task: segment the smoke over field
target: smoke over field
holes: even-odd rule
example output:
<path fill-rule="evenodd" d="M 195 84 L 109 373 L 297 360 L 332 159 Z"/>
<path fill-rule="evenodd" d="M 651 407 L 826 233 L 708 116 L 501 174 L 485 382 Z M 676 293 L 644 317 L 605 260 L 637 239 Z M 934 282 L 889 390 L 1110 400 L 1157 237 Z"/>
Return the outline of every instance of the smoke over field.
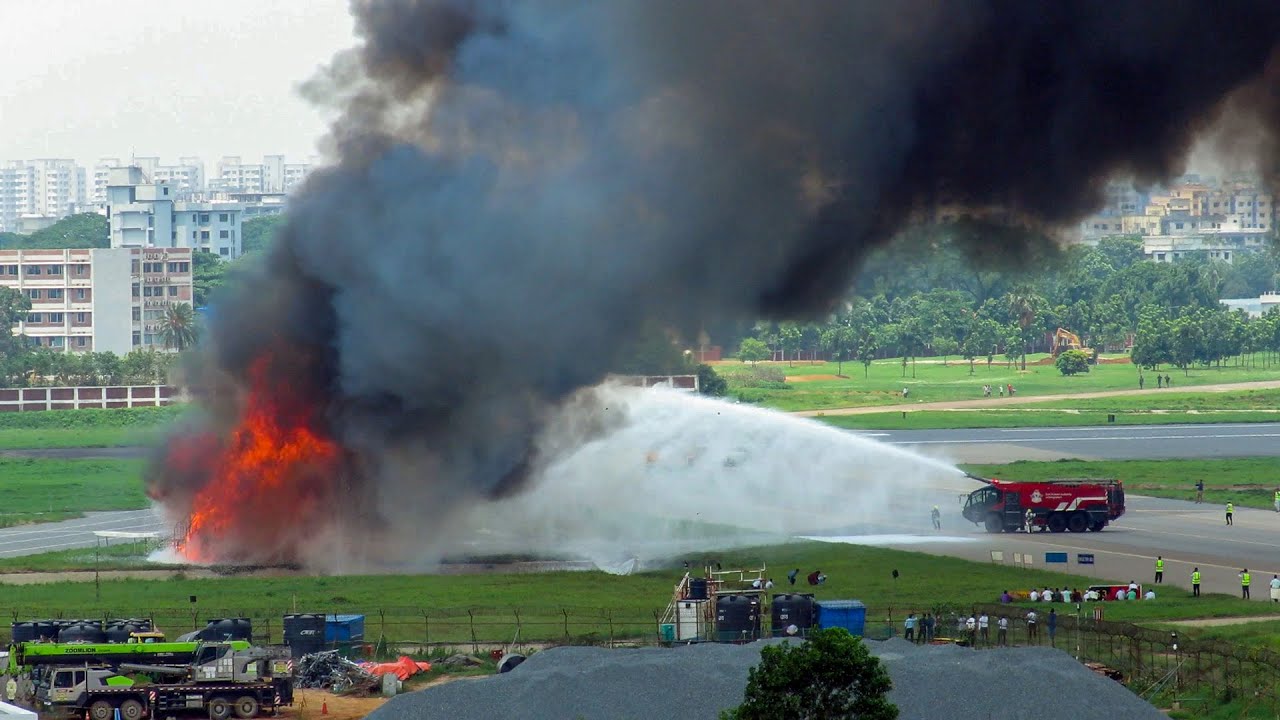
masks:
<path fill-rule="evenodd" d="M 591 392 L 641 326 L 758 317 L 822 315 L 844 291 L 861 258 L 917 216 L 943 203 L 991 209 L 1041 230 L 1069 222 L 1098 204 L 1104 178 L 1117 172 L 1151 180 L 1177 173 L 1196 135 L 1229 120 L 1250 154 L 1273 161 L 1275 84 L 1265 73 L 1280 37 L 1280 4 L 1270 0 L 1223 0 L 1208 14 L 1202 4 L 1101 0 L 1046 4 L 1006 0 L 780 3 L 769 0 L 620 0 L 605 3 L 372 0 L 351 5 L 360 41 L 305 85 L 308 96 L 339 111 L 329 142 L 336 163 L 312 176 L 291 203 L 288 224 L 260 267 L 224 299 L 192 371 L 208 391 L 207 421 L 174 437 L 153 470 L 150 492 L 189 527 L 185 552 L 196 558 L 253 561 L 380 557 L 406 547 L 430 558 L 452 519 L 475 505 L 526 491 L 556 459 L 538 448 L 549 418 L 575 427 L 583 443 L 628 423 L 627 414 Z M 1018 256 L 1029 233 L 992 233 L 1000 254 Z"/>

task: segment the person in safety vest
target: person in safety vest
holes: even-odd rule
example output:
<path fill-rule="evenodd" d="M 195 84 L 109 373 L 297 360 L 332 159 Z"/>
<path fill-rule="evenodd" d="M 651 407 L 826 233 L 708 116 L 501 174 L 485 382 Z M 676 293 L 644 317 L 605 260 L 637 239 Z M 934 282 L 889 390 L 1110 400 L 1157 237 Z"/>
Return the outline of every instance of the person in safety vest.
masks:
<path fill-rule="evenodd" d="M 1226 525 L 1233 525 L 1233 503 L 1229 502 L 1226 505 Z"/>
<path fill-rule="evenodd" d="M 1195 567 L 1191 575 L 1191 580 L 1193 593 L 1193 597 L 1200 597 L 1200 592 L 1201 574 L 1197 567 Z"/>
<path fill-rule="evenodd" d="M 1158 584 L 1162 583 L 1164 567 L 1164 563 L 1162 556 L 1158 556 L 1155 562 L 1155 575 L 1154 582 Z"/>
<path fill-rule="evenodd" d="M 1273 504 L 1276 512 L 1280 512 L 1280 488 L 1277 488 L 1274 495 L 1274 500 Z"/>
<path fill-rule="evenodd" d="M 1251 577 L 1249 572 L 1246 567 L 1239 575 L 1241 583 L 1242 593 L 1242 599 L 1250 599 L 1250 587 Z"/>

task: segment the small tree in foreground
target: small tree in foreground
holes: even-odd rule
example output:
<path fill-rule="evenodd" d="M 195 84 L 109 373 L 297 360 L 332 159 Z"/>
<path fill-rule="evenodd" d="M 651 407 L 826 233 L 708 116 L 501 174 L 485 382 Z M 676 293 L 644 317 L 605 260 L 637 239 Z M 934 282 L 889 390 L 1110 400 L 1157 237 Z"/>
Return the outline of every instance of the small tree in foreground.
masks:
<path fill-rule="evenodd" d="M 852 636 L 843 627 L 813 631 L 803 644 L 783 644 L 762 648 L 760 664 L 750 670 L 743 705 L 721 713 L 721 720 L 895 720 L 900 712 L 886 697 L 892 686 L 890 676 L 878 659 L 870 654 L 861 640 Z"/>
<path fill-rule="evenodd" d="M 1067 350 L 1059 355 L 1055 361 L 1055 365 L 1062 375 L 1067 376 L 1089 372 L 1089 355 L 1081 350 Z"/>

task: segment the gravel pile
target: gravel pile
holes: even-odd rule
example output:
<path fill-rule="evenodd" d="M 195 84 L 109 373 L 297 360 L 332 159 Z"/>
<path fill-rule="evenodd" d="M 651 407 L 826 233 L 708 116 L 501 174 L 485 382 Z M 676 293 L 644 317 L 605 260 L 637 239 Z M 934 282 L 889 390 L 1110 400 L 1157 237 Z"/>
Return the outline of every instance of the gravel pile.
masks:
<path fill-rule="evenodd" d="M 491 720 L 495 718 L 613 720 L 648 720 L 654 718 L 715 719 L 720 711 L 741 703 L 748 669 L 758 662 L 761 643 L 746 645 L 703 644 L 685 647 L 617 650 L 583 647 L 556 648 L 536 653 L 512 672 L 476 680 L 453 682 L 395 698 L 370 715 L 369 720 Z M 945 718 L 953 720 L 1077 720 L 1081 718 L 1120 717 L 1129 720 L 1156 720 L 1165 716 L 1114 681 L 1095 674 L 1063 652 L 1045 648 L 1019 648 L 976 651 L 956 646 L 918 646 L 895 638 L 884 642 L 868 642 L 871 651 L 886 663 L 895 685 L 890 698 L 900 707 L 902 720 Z"/>

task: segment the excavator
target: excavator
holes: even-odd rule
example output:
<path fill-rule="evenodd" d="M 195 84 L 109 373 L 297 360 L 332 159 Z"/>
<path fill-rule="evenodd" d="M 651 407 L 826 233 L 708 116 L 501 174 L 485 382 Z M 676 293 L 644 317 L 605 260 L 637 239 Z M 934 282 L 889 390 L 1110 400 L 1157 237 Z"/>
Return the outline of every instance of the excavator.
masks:
<path fill-rule="evenodd" d="M 1056 357 L 1066 350 L 1081 350 L 1092 357 L 1093 349 L 1084 347 L 1079 337 L 1075 334 L 1065 329 L 1058 327 L 1053 337 L 1052 356 Z"/>

